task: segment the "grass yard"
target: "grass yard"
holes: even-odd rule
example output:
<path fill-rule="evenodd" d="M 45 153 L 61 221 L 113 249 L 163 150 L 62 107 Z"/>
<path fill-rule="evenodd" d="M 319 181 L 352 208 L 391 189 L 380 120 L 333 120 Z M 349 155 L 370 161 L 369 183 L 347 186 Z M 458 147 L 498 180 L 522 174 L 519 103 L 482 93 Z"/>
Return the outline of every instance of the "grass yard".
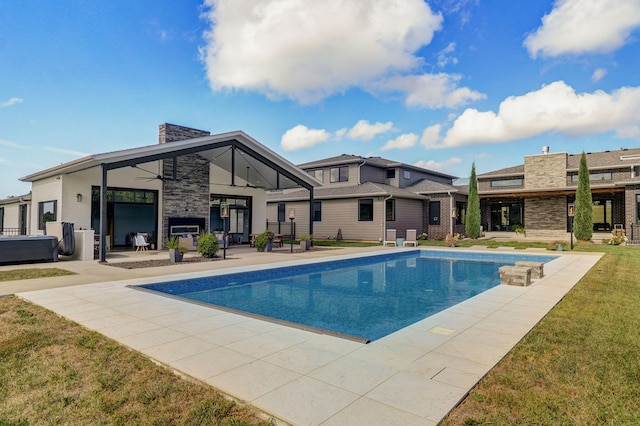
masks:
<path fill-rule="evenodd" d="M 68 424 L 115 425 L 143 424 L 152 425 L 225 425 L 233 426 L 267 424 L 250 411 L 226 399 L 209 387 L 188 381 L 153 363 L 148 359 L 95 332 L 89 331 L 46 310 L 12 296 L 0 298 L 0 425 L 12 426 Z"/>
<path fill-rule="evenodd" d="M 27 269 L 19 269 L 4 271 L 0 271 L 0 282 L 5 281 L 10 281 L 27 279 L 40 278 L 52 277 L 70 275 L 75 275 L 75 273 L 70 271 L 58 268 L 29 268 Z"/>
<path fill-rule="evenodd" d="M 574 288 L 479 384 L 443 423 L 444 425 L 569 424 L 600 424 L 623 425 L 640 424 L 640 274 L 640 248 L 578 245 L 576 251 L 607 251 L 606 255 Z"/>

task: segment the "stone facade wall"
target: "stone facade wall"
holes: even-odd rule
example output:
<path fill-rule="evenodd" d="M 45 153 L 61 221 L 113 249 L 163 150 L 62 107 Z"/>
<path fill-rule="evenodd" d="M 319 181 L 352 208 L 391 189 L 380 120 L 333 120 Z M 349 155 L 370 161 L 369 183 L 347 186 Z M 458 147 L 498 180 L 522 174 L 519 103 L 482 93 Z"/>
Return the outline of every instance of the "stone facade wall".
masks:
<path fill-rule="evenodd" d="M 431 239 L 444 238 L 446 234 L 451 232 L 451 210 L 456 207 L 451 205 L 451 197 L 447 194 L 430 195 L 430 201 L 426 202 L 424 209 L 424 222 L 423 227 L 428 234 L 428 238 Z M 439 201 L 440 203 L 440 225 L 433 225 L 429 224 L 429 209 L 428 202 Z"/>
<path fill-rule="evenodd" d="M 159 142 L 160 144 L 201 137 L 210 136 L 210 132 L 191 128 L 167 123 L 159 124 Z"/>
<path fill-rule="evenodd" d="M 630 222 L 635 224 L 639 223 L 638 220 L 639 213 L 637 210 L 637 196 L 640 195 L 640 185 L 630 185 L 625 187 L 625 193 L 624 206 L 626 214 L 626 222 L 624 225 L 628 235 L 630 235 Z M 640 236 L 634 234 L 634 239 L 636 240 L 640 239 Z"/>
<path fill-rule="evenodd" d="M 567 201 L 566 196 L 552 196 L 550 197 L 537 197 L 527 198 L 524 200 L 525 216 L 525 224 L 527 236 L 535 236 L 543 231 L 553 234 L 560 233 L 565 234 L 567 230 Z"/>
<path fill-rule="evenodd" d="M 210 193 L 210 167 L 208 161 L 195 154 L 163 160 L 163 176 L 168 177 L 173 176 L 173 162 L 177 160 L 176 175 L 176 180 L 164 180 L 163 185 L 162 211 L 163 225 L 163 236 L 169 236 L 169 218 L 197 218 L 205 220 L 206 228 L 209 229 L 210 209 L 209 197 Z M 167 143 L 199 137 L 208 136 L 210 132 L 169 124 L 161 124 L 159 134 L 159 143 Z"/>
<path fill-rule="evenodd" d="M 567 174 L 567 153 L 552 154 L 529 156 L 525 157 L 525 189 L 541 189 L 562 188 L 566 186 Z"/>

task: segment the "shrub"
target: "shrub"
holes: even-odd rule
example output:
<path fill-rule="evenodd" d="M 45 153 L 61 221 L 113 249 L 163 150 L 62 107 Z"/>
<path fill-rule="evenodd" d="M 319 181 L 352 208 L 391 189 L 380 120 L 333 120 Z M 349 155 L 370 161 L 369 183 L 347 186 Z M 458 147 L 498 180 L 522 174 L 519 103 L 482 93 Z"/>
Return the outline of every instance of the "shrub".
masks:
<path fill-rule="evenodd" d="M 255 240 L 255 244 L 257 251 L 263 252 L 265 249 L 269 241 L 273 239 L 273 233 L 267 230 L 264 231 L 264 232 L 256 236 Z"/>
<path fill-rule="evenodd" d="M 622 236 L 614 236 L 610 239 L 604 239 L 603 238 L 602 243 L 608 245 L 622 245 L 626 244 L 626 237 Z"/>
<path fill-rule="evenodd" d="M 165 239 L 165 247 L 168 249 L 178 249 L 179 247 L 179 239 L 177 235 L 173 235 Z"/>
<path fill-rule="evenodd" d="M 198 239 L 197 246 L 197 250 L 203 257 L 207 258 L 211 258 L 215 256 L 218 251 L 219 247 L 218 240 L 214 234 L 206 233 L 201 235 Z"/>
<path fill-rule="evenodd" d="M 417 240 L 427 240 L 428 238 L 428 234 L 423 232 L 424 233 L 422 233 L 417 236 Z"/>

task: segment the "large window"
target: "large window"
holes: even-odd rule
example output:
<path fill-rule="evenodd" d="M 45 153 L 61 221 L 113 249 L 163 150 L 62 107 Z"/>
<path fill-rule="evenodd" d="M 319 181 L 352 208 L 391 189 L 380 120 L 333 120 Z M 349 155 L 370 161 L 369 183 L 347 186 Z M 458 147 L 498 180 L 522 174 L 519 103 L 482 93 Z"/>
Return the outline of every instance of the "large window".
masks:
<path fill-rule="evenodd" d="M 590 181 L 599 181 L 612 180 L 612 173 L 610 172 L 600 172 L 596 173 L 590 173 L 589 176 Z M 575 183 L 576 182 L 578 182 L 579 178 L 579 174 L 575 174 L 571 176 L 571 181 Z"/>
<path fill-rule="evenodd" d="M 387 169 L 386 172 L 386 178 L 389 179 L 394 179 L 396 176 L 396 170 L 394 169 Z"/>
<path fill-rule="evenodd" d="M 521 178 L 515 178 L 517 179 L 499 180 L 492 180 L 490 185 L 492 186 L 490 187 L 505 187 L 522 186 L 523 184 L 523 179 Z"/>
<path fill-rule="evenodd" d="M 432 225 L 440 225 L 440 209 L 441 211 L 440 201 L 433 201 L 429 203 L 429 224 Z"/>
<path fill-rule="evenodd" d="M 373 221 L 373 199 L 359 199 L 358 218 L 359 221 Z"/>
<path fill-rule="evenodd" d="M 322 219 L 322 206 L 320 201 L 314 201 L 313 204 L 313 221 L 316 222 L 320 222 Z"/>
<path fill-rule="evenodd" d="M 395 221 L 396 219 L 396 213 L 395 215 L 396 210 L 395 205 L 396 207 L 396 200 L 394 199 L 390 199 L 386 200 L 385 208 L 386 220 L 389 221 Z"/>
<path fill-rule="evenodd" d="M 344 182 L 348 181 L 348 174 L 349 174 L 348 170 L 348 166 L 342 166 L 338 167 L 334 167 L 330 169 L 330 182 Z"/>
<path fill-rule="evenodd" d="M 322 169 L 314 169 L 316 170 L 312 170 L 308 171 L 309 176 L 310 175 L 321 182 L 324 182 L 324 170 Z"/>
<path fill-rule="evenodd" d="M 45 222 L 52 222 L 56 221 L 57 217 L 57 201 L 55 200 L 38 203 L 38 230 L 45 230 Z"/>

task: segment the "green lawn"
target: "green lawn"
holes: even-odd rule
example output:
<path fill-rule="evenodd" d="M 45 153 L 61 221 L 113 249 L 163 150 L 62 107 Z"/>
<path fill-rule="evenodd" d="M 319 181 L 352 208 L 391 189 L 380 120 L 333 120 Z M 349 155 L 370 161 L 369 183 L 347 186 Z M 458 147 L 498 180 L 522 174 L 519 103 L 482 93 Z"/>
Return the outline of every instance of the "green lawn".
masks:
<path fill-rule="evenodd" d="M 26 269 L 19 269 L 4 271 L 0 271 L 0 282 L 5 281 L 10 281 L 28 279 L 60 276 L 71 275 L 75 275 L 75 273 L 67 270 L 56 268 L 30 268 Z"/>
<path fill-rule="evenodd" d="M 225 398 L 208 386 L 188 381 L 153 363 L 145 357 L 95 332 L 90 331 L 51 312 L 11 296 L 0 298 L 0 426 L 50 425 L 128 425 L 132 424 L 157 425 L 225 425 L 232 426 L 270 424 L 257 418 L 253 412 Z"/>
<path fill-rule="evenodd" d="M 621 425 L 640 424 L 640 273 L 640 248 L 632 247 L 578 245 L 576 251 L 606 251 L 606 255 L 574 288 L 480 383 L 450 415 L 443 424 L 491 425 L 516 424 L 554 425 L 559 424 L 604 424 Z"/>

